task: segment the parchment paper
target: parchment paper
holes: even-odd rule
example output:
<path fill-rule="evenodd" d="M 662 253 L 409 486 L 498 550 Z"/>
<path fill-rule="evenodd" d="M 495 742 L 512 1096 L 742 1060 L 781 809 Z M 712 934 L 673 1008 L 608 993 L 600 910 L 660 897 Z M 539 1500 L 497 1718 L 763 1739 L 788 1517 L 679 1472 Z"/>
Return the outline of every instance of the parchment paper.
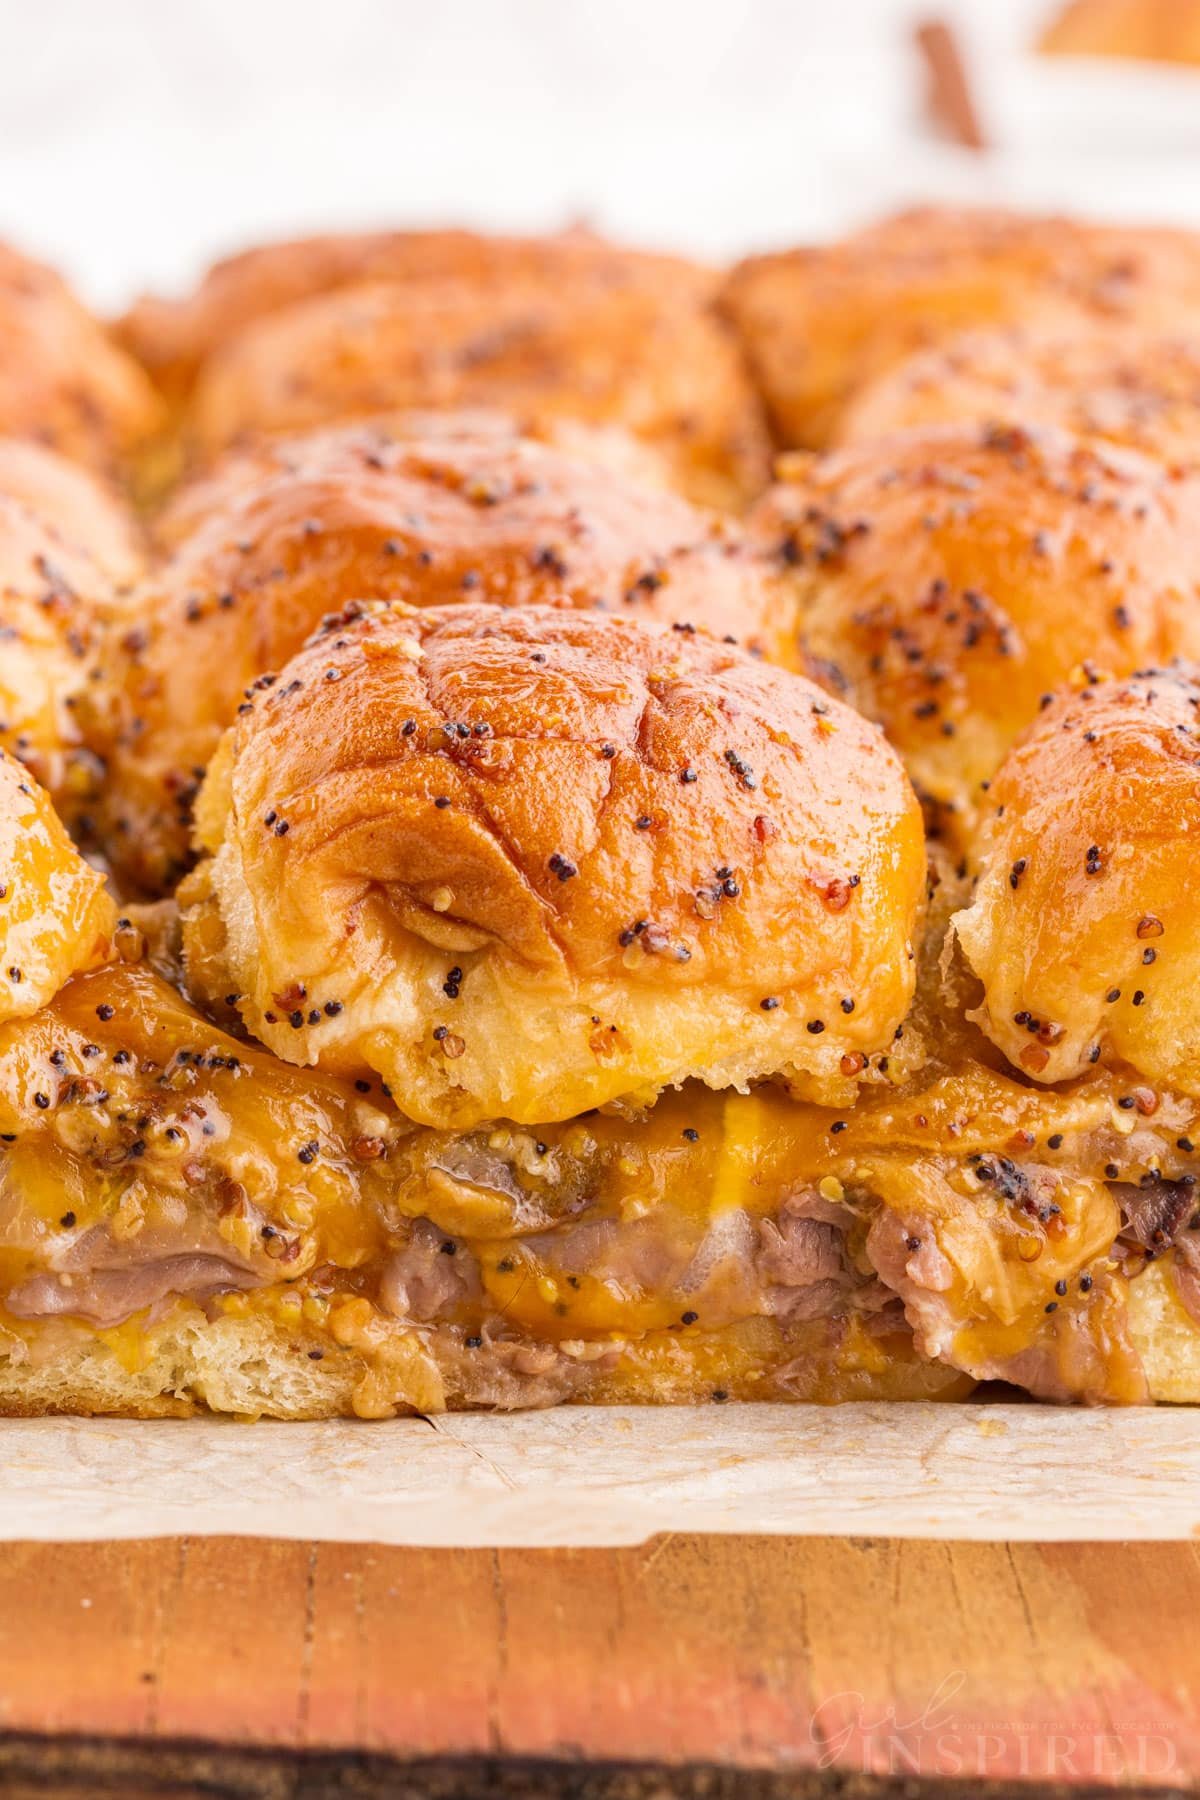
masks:
<path fill-rule="evenodd" d="M 1188 1538 L 1200 1531 L 1200 1410 L 1071 1411 L 1024 1405 L 853 1404 L 834 1408 L 799 1406 L 567 1409 L 543 1413 L 308 1425 L 200 1420 L 160 1422 L 45 1420 L 0 1421 L 0 1539 L 91 1540 L 183 1534 L 229 1534 L 429 1546 L 576 1546 L 632 1544 L 672 1530 L 1018 1540 Z"/>

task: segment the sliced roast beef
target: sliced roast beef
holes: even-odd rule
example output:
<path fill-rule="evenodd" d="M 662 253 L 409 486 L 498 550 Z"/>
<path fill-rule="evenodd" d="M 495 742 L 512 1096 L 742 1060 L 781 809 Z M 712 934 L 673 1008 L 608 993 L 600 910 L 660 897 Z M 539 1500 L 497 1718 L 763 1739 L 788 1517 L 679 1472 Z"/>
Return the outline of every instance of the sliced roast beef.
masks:
<path fill-rule="evenodd" d="M 953 1281 L 953 1271 L 926 1220 L 908 1219 L 884 1207 L 873 1221 L 867 1239 L 867 1254 L 884 1285 L 902 1299 L 918 1353 L 930 1358 L 946 1357 L 962 1321 L 945 1296 Z"/>
<path fill-rule="evenodd" d="M 388 1257 L 379 1280 L 379 1303 L 396 1318 L 425 1322 L 451 1315 L 460 1304 L 478 1296 L 479 1281 L 474 1259 L 467 1250 L 426 1218 L 415 1221 L 408 1242 Z"/>
<path fill-rule="evenodd" d="M 1140 1184 L 1112 1183 L 1109 1187 L 1121 1206 L 1124 1222 L 1121 1237 L 1147 1250 L 1160 1251 L 1170 1246 L 1196 1211 L 1195 1177 L 1189 1175 L 1174 1181 L 1155 1176 Z"/>
<path fill-rule="evenodd" d="M 173 1296 L 186 1295 L 198 1298 L 255 1287 L 264 1279 L 246 1267 L 211 1254 L 185 1252 L 113 1266 L 35 1275 L 8 1292 L 4 1303 L 10 1313 L 19 1318 L 30 1319 L 54 1316 L 73 1316 L 105 1328 L 116 1326 L 138 1312 Z"/>
<path fill-rule="evenodd" d="M 770 1315 L 799 1322 L 827 1316 L 846 1310 L 849 1291 L 860 1285 L 860 1278 L 850 1268 L 845 1255 L 844 1224 L 848 1216 L 843 1210 L 838 1224 L 828 1216 L 829 1204 L 817 1198 L 817 1208 L 826 1216 L 814 1217 L 805 1195 L 787 1201 L 775 1219 L 760 1220 L 755 1270 L 760 1290 L 760 1310 Z"/>

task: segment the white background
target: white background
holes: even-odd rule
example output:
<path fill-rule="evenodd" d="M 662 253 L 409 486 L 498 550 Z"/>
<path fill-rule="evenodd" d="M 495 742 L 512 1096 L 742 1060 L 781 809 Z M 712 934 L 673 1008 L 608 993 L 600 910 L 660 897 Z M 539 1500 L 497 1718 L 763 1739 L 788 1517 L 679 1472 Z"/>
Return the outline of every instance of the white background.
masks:
<path fill-rule="evenodd" d="M 1200 76 L 1036 60 L 1027 51 L 1045 0 L 749 0 L 209 0 L 0 0 L 0 233 L 60 263 L 100 305 L 118 305 L 141 285 L 179 285 L 211 255 L 258 236 L 323 226 L 450 219 L 485 225 L 543 227 L 581 216 L 615 233 L 717 255 L 837 230 L 888 205 L 924 196 L 993 199 L 1200 220 Z M 983 159 L 938 144 L 922 121 L 920 69 L 910 43 L 913 14 L 934 9 L 958 21 L 997 150 Z"/>

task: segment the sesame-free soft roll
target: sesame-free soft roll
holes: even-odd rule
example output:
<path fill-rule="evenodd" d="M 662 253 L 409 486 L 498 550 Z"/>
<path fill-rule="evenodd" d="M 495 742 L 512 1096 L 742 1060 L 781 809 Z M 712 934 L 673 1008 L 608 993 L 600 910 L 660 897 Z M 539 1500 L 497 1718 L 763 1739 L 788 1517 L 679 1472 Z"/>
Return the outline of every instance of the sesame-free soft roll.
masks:
<path fill-rule="evenodd" d="M 0 1021 L 29 1016 L 45 1005 L 71 976 L 104 960 L 110 953 L 116 912 L 104 889 L 104 880 L 79 855 L 47 796 L 24 767 L 0 747 Z"/>
<path fill-rule="evenodd" d="M 913 940 L 924 889 L 924 851 L 919 808 L 898 761 L 875 728 L 807 682 L 693 632 L 541 606 L 509 611 L 484 605 L 429 611 L 381 602 L 347 609 L 246 706 L 211 768 L 197 812 L 206 861 L 183 889 L 190 983 L 216 998 L 230 996 L 248 1027 L 282 1057 L 343 1072 L 378 1070 L 410 1117 L 441 1126 L 504 1117 L 531 1122 L 561 1119 L 627 1095 L 646 1099 L 691 1075 L 720 1088 L 779 1073 L 833 1101 L 852 1093 L 871 1055 L 887 1048 L 913 994 Z"/>
<path fill-rule="evenodd" d="M 844 416 L 837 434 L 839 444 L 859 443 L 900 431 L 957 421 L 1064 428 L 1081 437 L 1125 445 L 1171 462 L 1200 462 L 1200 333 L 1179 329 L 1169 332 L 1146 331 L 1125 325 L 1041 332 L 1016 327 L 1004 332 L 967 333 L 913 355 L 866 386 Z"/>
<path fill-rule="evenodd" d="M 106 853 L 127 879 L 149 893 L 168 888 L 187 865 L 192 799 L 221 733 L 253 698 L 255 681 L 278 671 L 326 614 L 356 598 L 394 598 L 422 606 L 485 599 L 508 607 L 563 598 L 582 610 L 600 609 L 734 638 L 754 652 L 780 661 L 796 657 L 792 595 L 733 523 L 542 443 L 529 442 L 472 416 L 467 436 L 448 428 L 413 438 L 374 425 L 342 428 L 278 442 L 254 454 L 239 454 L 173 502 L 163 527 L 164 559 L 110 635 L 100 680 L 91 685 L 82 719 L 90 747 L 105 767 L 105 781 L 90 810 Z"/>
<path fill-rule="evenodd" d="M 1190 327 L 1200 300 L 1200 238 L 1184 231 L 1116 226 L 994 210 L 918 208 L 887 218 L 838 242 L 751 257 L 730 272 L 723 304 L 740 333 L 778 440 L 784 446 L 824 447 L 835 441 L 844 411 L 862 389 L 912 353 L 942 343 L 963 331 L 1033 324 L 1076 331 L 1123 320 L 1149 328 Z"/>
<path fill-rule="evenodd" d="M 1003 764 L 991 786 L 977 853 L 981 874 L 971 905 L 956 916 L 957 937 L 984 990 L 979 1022 L 1009 1060 L 1037 1081 L 1059 1083 L 1099 1062 L 1128 1065 L 1142 1082 L 1200 1095 L 1200 922 L 1195 901 L 1200 874 L 1200 676 L 1193 665 L 1142 672 L 1128 681 L 1083 680 L 1056 696 Z M 1145 1110 L 1150 1089 L 1137 1087 L 1135 1097 Z"/>
<path fill-rule="evenodd" d="M 967 424 L 927 428 L 799 462 L 754 514 L 753 526 L 794 576 L 802 612 L 802 633 L 814 672 L 882 724 L 942 827 L 960 836 L 984 801 L 984 783 L 1037 710 L 1042 696 L 1087 662 L 1120 675 L 1179 654 L 1200 655 L 1200 477 L 1129 451 L 1084 443 L 1064 433 Z"/>
<path fill-rule="evenodd" d="M 490 288 L 374 283 L 319 296 L 263 318 L 213 353 L 200 377 L 183 425 L 187 448 L 200 460 L 257 435 L 301 429 L 408 408 L 501 407 L 537 420 L 567 417 L 598 426 L 619 426 L 653 447 L 682 493 L 701 503 L 737 510 L 766 485 L 770 466 L 764 422 L 732 334 L 712 313 L 648 284 L 561 290 L 525 284 Z"/>

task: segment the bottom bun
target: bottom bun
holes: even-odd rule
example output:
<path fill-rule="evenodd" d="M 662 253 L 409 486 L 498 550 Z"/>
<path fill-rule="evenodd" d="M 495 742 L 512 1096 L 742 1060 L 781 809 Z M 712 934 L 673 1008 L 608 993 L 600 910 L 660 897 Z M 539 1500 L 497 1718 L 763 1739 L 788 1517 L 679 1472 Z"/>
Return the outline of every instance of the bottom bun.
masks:
<path fill-rule="evenodd" d="M 1147 1267 L 1130 1286 L 1128 1303 L 1131 1335 L 1141 1359 L 1151 1400 L 1179 1404 L 1200 1404 L 1200 1327 L 1181 1301 L 1173 1256 Z"/>
<path fill-rule="evenodd" d="M 844 1322 L 814 1321 L 788 1332 L 771 1320 L 745 1321 L 689 1345 L 656 1333 L 607 1356 L 585 1361 L 528 1341 L 509 1340 L 470 1350 L 449 1330 L 398 1333 L 390 1354 L 380 1357 L 378 1344 L 331 1347 L 328 1333 L 299 1331 L 268 1315 L 210 1319 L 199 1305 L 181 1300 L 157 1326 L 101 1333 L 71 1320 L 42 1321 L 0 1341 L 0 1416 L 59 1414 L 153 1418 L 213 1414 L 298 1420 L 351 1416 L 372 1418 L 448 1410 L 505 1410 L 563 1403 L 720 1403 L 733 1400 L 962 1399 L 973 1387 L 969 1377 L 915 1357 L 907 1338 L 875 1339 Z"/>

